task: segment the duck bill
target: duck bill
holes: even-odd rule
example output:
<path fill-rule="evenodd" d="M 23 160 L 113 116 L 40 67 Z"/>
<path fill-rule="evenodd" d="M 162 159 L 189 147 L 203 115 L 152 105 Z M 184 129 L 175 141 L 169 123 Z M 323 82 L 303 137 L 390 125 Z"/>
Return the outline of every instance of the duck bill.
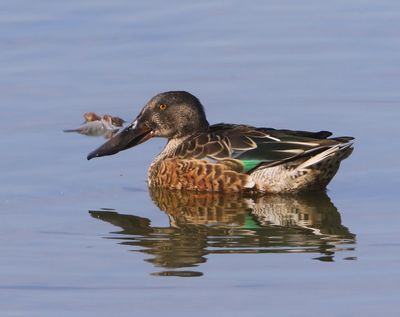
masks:
<path fill-rule="evenodd" d="M 140 123 L 138 119 L 137 119 L 127 127 L 114 136 L 105 143 L 95 150 L 90 153 L 87 157 L 88 161 L 93 158 L 111 155 L 115 154 L 119 152 L 133 147 L 148 140 L 149 139 L 154 136 L 154 132 L 144 124 Z"/>

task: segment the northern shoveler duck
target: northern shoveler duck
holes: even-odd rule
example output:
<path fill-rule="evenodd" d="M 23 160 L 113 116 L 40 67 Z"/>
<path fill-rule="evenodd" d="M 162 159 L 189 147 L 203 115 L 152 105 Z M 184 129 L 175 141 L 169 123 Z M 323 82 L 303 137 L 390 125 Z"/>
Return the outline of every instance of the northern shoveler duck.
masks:
<path fill-rule="evenodd" d="M 188 92 L 180 91 L 171 91 L 156 95 L 146 104 L 138 116 L 132 123 L 101 146 L 88 155 L 88 159 L 117 153 L 142 143 L 153 137 L 161 137 L 169 139 L 166 146 L 150 165 L 148 172 L 148 183 L 150 187 L 159 187 L 200 191 L 293 193 L 299 191 L 324 189 L 336 173 L 342 160 L 348 157 L 352 151 L 352 137 L 338 137 L 328 138 L 333 134 L 327 131 L 312 132 L 258 128 L 246 125 L 222 123 L 211 125 L 207 121 L 203 106 L 197 98 Z"/>

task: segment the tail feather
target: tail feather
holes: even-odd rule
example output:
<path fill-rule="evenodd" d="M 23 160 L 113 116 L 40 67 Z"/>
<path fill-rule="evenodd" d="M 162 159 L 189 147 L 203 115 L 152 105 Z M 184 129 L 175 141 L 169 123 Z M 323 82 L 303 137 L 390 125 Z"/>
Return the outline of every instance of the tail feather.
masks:
<path fill-rule="evenodd" d="M 354 137 L 346 136 L 341 136 L 343 137 L 338 137 L 330 138 L 331 140 L 335 140 L 341 142 L 346 143 L 351 141 L 354 140 Z"/>
<path fill-rule="evenodd" d="M 348 157 L 351 153 L 353 149 L 352 147 L 353 143 L 346 143 L 342 144 L 339 144 L 335 145 L 320 153 L 312 157 L 301 164 L 295 169 L 304 169 L 316 164 L 334 155 L 341 153 L 341 157 L 338 157 L 338 160 L 342 160 Z"/>

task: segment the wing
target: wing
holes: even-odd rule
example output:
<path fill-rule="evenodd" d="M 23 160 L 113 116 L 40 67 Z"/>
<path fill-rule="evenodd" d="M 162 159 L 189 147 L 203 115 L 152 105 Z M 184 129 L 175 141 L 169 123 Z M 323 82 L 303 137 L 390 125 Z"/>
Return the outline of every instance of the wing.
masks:
<path fill-rule="evenodd" d="M 278 130 L 267 128 L 257 128 L 245 125 L 221 124 L 210 126 L 209 132 L 196 135 L 179 146 L 175 153 L 175 157 L 186 159 L 192 158 L 216 161 L 229 164 L 235 171 L 248 172 L 260 166 L 267 167 L 278 165 L 289 161 L 319 153 L 346 140 L 341 138 L 331 139 L 326 138 L 332 135 L 329 131 L 310 132 L 304 131 Z"/>

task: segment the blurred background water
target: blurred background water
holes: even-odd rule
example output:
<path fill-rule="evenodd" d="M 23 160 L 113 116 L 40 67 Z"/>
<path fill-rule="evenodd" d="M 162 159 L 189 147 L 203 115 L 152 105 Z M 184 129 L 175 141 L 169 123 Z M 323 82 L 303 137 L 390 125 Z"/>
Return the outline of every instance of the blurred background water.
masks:
<path fill-rule="evenodd" d="M 399 316 L 400 248 L 398 193 L 400 174 L 397 145 L 399 136 L 400 104 L 400 3 L 393 1 L 252 1 L 202 1 L 198 3 L 179 1 L 10 1 L 0 1 L 0 109 L 3 131 L 0 140 L 1 155 L 0 224 L 0 312 L 2 316 L 107 316 L 158 315 L 303 316 L 313 314 L 329 316 L 378 315 Z M 145 182 L 147 166 L 164 144 L 164 140 L 154 140 L 118 155 L 87 162 L 85 156 L 104 140 L 61 133 L 80 124 L 84 111 L 110 113 L 132 120 L 151 96 L 165 90 L 189 90 L 204 103 L 210 123 L 232 122 L 280 128 L 333 131 L 338 135 L 351 135 L 357 138 L 354 154 L 343 163 L 326 196 L 289 198 L 284 201 L 211 197 L 163 197 L 164 193 L 149 193 Z"/>

